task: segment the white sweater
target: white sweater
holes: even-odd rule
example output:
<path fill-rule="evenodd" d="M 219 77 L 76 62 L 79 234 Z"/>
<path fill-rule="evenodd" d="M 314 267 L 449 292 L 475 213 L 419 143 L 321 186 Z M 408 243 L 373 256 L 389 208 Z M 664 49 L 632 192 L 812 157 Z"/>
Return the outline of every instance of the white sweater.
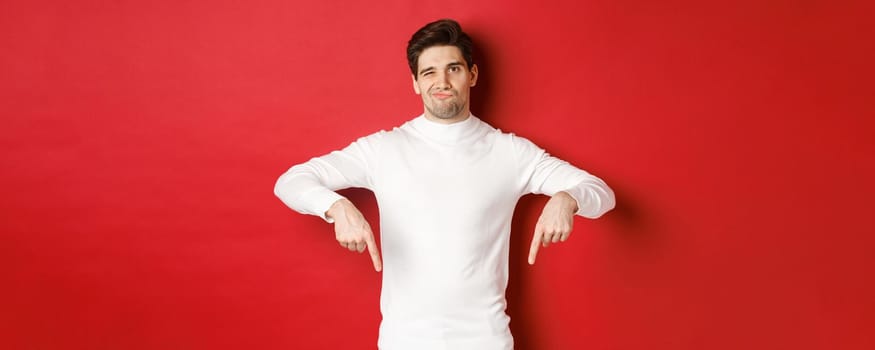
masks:
<path fill-rule="evenodd" d="M 564 190 L 578 201 L 578 215 L 594 219 L 614 207 L 614 195 L 608 186 L 598 178 L 550 155 L 526 139 L 497 130 L 473 116 L 454 124 L 438 124 L 420 116 L 389 132 L 383 131 L 361 138 L 342 150 L 294 166 L 279 178 L 274 193 L 287 205 L 298 212 L 323 217 L 332 204 L 342 197 L 333 191 L 351 187 L 367 188 L 375 193 L 379 208 L 383 265 L 381 308 L 383 319 L 380 327 L 379 348 L 385 350 L 403 349 L 506 350 L 514 348 L 506 308 L 505 291 L 508 279 L 508 250 L 512 214 L 519 197 L 529 193 L 552 195 Z"/>

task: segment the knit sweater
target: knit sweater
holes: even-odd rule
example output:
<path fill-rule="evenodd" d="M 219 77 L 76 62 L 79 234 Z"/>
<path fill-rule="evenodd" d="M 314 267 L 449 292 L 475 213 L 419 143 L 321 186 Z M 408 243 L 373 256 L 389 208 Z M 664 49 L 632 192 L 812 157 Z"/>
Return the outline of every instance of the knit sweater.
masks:
<path fill-rule="evenodd" d="M 319 216 L 331 223 L 325 212 L 341 197 L 335 190 L 353 187 L 365 188 L 374 192 L 379 208 L 383 264 L 379 348 L 385 350 L 408 349 L 433 350 L 508 350 L 514 348 L 506 308 L 505 291 L 508 279 L 508 253 L 512 214 L 519 197 L 530 193 L 551 195 L 564 190 L 578 202 L 578 215 L 594 219 L 613 208 L 615 199 L 612 190 L 597 177 L 554 157 L 524 138 L 495 129 L 474 116 L 453 124 L 440 124 L 420 116 L 390 131 L 381 131 L 359 139 L 345 148 L 292 167 L 276 181 L 275 193 L 287 206 L 301 213 Z"/>

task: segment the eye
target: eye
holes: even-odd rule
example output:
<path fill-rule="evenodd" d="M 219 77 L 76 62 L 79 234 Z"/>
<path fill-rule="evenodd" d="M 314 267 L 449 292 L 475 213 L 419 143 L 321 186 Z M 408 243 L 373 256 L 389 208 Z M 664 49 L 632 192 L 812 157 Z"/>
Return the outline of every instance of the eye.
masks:
<path fill-rule="evenodd" d="M 460 67 L 458 66 L 452 66 L 451 68 L 450 66 L 450 71 L 453 72 L 458 72 L 460 71 Z"/>

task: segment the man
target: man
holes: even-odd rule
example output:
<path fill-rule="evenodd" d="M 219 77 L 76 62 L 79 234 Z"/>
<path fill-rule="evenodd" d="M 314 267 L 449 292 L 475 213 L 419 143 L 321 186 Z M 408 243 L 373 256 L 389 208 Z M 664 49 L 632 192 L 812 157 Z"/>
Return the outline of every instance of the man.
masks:
<path fill-rule="evenodd" d="M 508 249 L 512 213 L 520 196 L 530 193 L 551 195 L 537 223 L 528 258 L 533 265 L 539 246 L 567 240 L 572 228 L 574 214 L 595 219 L 614 207 L 614 194 L 602 180 L 550 155 L 524 138 L 498 131 L 469 113 L 469 91 L 477 83 L 478 69 L 471 57 L 472 41 L 453 20 L 440 20 L 423 26 L 409 41 L 407 51 L 414 91 L 422 97 L 424 113 L 399 127 L 361 138 L 345 148 L 293 167 L 279 178 L 274 193 L 288 206 L 301 213 L 316 215 L 334 224 L 337 242 L 344 248 L 358 252 L 369 251 L 375 270 L 383 272 L 379 349 L 450 349 L 505 350 L 514 348 L 506 308 L 505 291 L 508 278 Z M 351 187 L 369 188 L 376 194 L 381 220 L 382 261 L 369 225 L 354 204 L 333 191 Z"/>

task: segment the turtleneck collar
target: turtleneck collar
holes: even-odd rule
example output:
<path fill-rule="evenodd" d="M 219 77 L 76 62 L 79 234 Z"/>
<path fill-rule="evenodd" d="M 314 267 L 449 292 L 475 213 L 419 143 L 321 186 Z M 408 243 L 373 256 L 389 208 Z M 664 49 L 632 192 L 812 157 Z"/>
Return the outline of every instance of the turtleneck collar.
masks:
<path fill-rule="evenodd" d="M 450 145 L 464 142 L 477 135 L 477 131 L 482 122 L 472 114 L 464 120 L 450 124 L 445 124 L 432 121 L 421 115 L 411 121 L 411 126 L 418 132 L 430 139 L 437 141 L 441 143 Z"/>

